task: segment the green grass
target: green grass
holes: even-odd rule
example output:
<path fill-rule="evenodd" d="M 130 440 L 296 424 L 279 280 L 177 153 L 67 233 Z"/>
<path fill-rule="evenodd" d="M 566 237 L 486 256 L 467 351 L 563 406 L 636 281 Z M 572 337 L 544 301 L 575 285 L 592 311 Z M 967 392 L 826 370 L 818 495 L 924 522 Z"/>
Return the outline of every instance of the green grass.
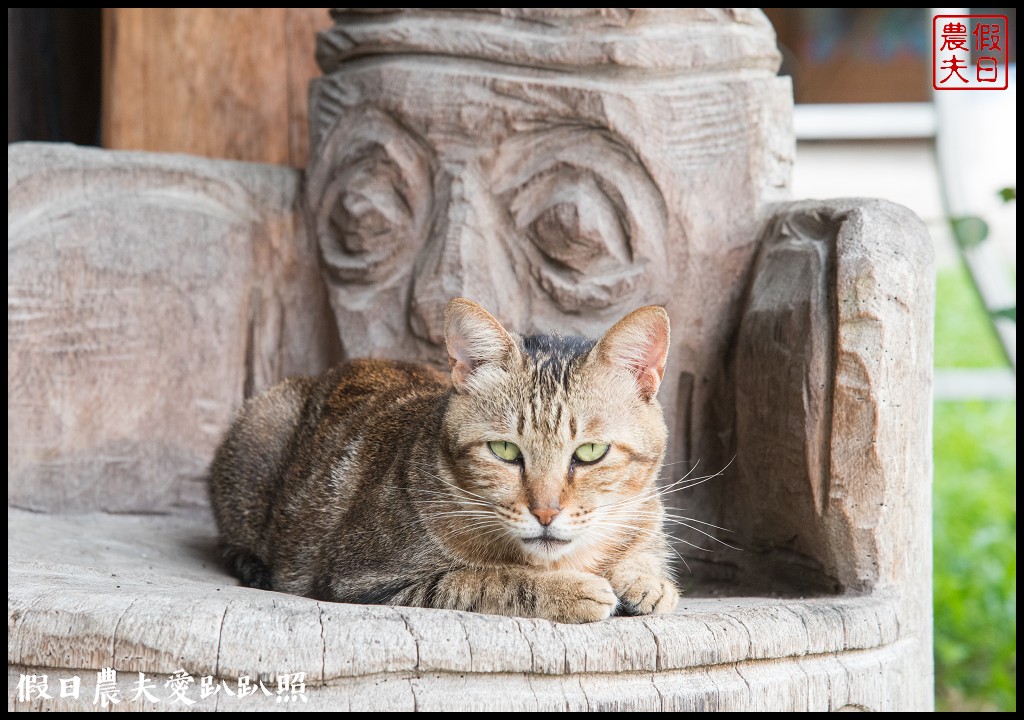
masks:
<path fill-rule="evenodd" d="M 1016 401 L 936 403 L 935 428 L 934 590 L 936 677 L 940 709 L 983 709 L 1016 710 Z"/>
<path fill-rule="evenodd" d="M 935 641 L 937 704 L 940 710 L 1016 710 L 1016 400 L 998 402 L 937 402 L 935 406 L 934 575 Z M 941 271 L 937 285 L 936 367 L 982 367 L 1005 366 L 1005 360 L 964 270 Z"/>
<path fill-rule="evenodd" d="M 977 368 L 1006 366 L 1007 362 L 991 323 L 987 321 L 982 304 L 971 284 L 967 271 L 962 265 L 938 272 L 936 287 L 937 297 L 935 359 L 935 368 Z"/>

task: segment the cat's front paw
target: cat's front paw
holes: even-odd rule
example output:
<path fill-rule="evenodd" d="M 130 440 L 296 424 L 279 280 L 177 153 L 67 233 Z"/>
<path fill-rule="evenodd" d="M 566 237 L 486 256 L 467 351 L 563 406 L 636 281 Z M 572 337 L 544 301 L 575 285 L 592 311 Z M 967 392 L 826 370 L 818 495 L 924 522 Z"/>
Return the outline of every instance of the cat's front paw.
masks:
<path fill-rule="evenodd" d="M 615 591 L 621 602 L 622 614 L 635 615 L 666 614 L 674 612 L 679 600 L 679 593 L 672 581 L 656 575 L 642 574 L 616 578 Z"/>
<path fill-rule="evenodd" d="M 587 573 L 567 570 L 547 572 L 537 586 L 537 615 L 556 622 L 567 623 L 587 623 L 607 619 L 616 609 L 618 600 L 609 582 L 604 578 Z"/>

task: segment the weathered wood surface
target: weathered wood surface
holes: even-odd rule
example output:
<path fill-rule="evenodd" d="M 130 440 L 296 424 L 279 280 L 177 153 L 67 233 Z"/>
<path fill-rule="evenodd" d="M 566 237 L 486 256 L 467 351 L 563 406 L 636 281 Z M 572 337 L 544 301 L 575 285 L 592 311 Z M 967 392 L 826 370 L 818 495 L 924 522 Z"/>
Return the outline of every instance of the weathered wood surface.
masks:
<path fill-rule="evenodd" d="M 313 161 L 306 176 L 282 168 L 46 146 L 9 147 L 9 505 L 45 511 L 180 512 L 182 517 L 9 515 L 9 663 L 11 668 L 148 668 L 166 675 L 181 667 L 218 676 L 311 670 L 318 707 L 475 708 L 931 709 L 932 705 L 930 566 L 931 246 L 920 222 L 904 210 L 877 200 L 785 204 L 792 152 L 787 81 L 773 77 L 768 55 L 701 69 L 697 52 L 667 69 L 638 36 L 659 32 L 654 16 L 683 36 L 733 38 L 742 56 L 771 32 L 749 13 L 570 12 L 336 14 L 357 26 L 325 35 L 318 58 L 328 73 L 312 90 Z M 722 476 L 672 498 L 686 516 L 728 529 L 736 550 L 722 548 L 689 527 L 671 531 L 692 572 L 682 578 L 688 597 L 676 615 L 574 627 L 488 616 L 333 605 L 230 586 L 215 566 L 200 477 L 213 447 L 241 398 L 288 373 L 319 370 L 340 353 L 441 362 L 439 311 L 451 295 L 473 296 L 513 329 L 599 334 L 627 308 L 664 303 L 673 321 L 673 351 L 661 394 L 673 440 L 665 480 L 681 477 L 698 458 L 705 473 L 734 462 Z M 450 45 L 471 26 L 509 41 L 466 46 L 460 61 Z M 532 56 L 522 41 L 531 34 L 572 37 L 575 45 L 544 44 Z"/>
<path fill-rule="evenodd" d="M 197 690 L 188 695 L 196 704 L 190 707 L 168 706 L 167 674 L 145 674 L 155 685 L 156 702 L 136 701 L 138 674 L 117 675 L 118 696 L 122 699 L 114 711 L 193 710 L 241 711 L 290 710 L 379 712 L 384 711 L 676 711 L 705 712 L 898 711 L 900 687 L 915 671 L 899 647 L 801 658 L 788 663 L 752 661 L 708 668 L 649 673 L 625 673 L 551 676 L 497 673 L 464 674 L 403 672 L 367 678 L 345 678 L 322 685 L 305 685 L 306 703 L 281 704 L 276 686 L 266 683 L 270 696 L 259 693 L 242 699 L 221 692 L 202 701 Z M 92 697 L 96 675 L 81 673 L 84 694 L 78 701 L 58 698 L 28 702 L 9 701 L 9 711 L 97 710 Z M 49 673 L 55 681 L 75 673 L 53 673 L 50 668 L 9 667 L 9 687 L 14 687 L 21 675 Z"/>
<path fill-rule="evenodd" d="M 327 8 L 105 8 L 104 13 L 104 82 L 103 145 L 112 149 L 176 152 L 213 157 L 304 167 L 308 159 L 307 83 L 318 74 L 312 50 L 317 32 L 332 26 Z"/>
<path fill-rule="evenodd" d="M 932 707 L 931 403 L 934 295 L 933 248 L 921 221 L 904 208 L 879 200 L 837 200 L 784 205 L 770 214 L 742 312 L 733 354 L 737 472 L 728 497 L 721 500 L 720 524 L 736 529 L 735 539 L 744 552 L 722 551 L 720 560 L 726 570 L 775 585 L 844 592 L 899 592 L 902 638 L 916 638 L 916 675 L 904 687 L 908 707 Z"/>
<path fill-rule="evenodd" d="M 349 60 L 370 56 L 404 54 L 451 55 L 467 61 L 481 60 L 521 66 L 591 68 L 614 71 L 662 69 L 671 72 L 714 72 L 744 70 L 766 70 L 773 75 L 779 67 L 779 53 L 770 23 L 759 10 L 748 8 L 495 8 L 464 9 L 454 14 L 448 9 L 394 9 L 340 8 L 331 11 L 337 24 L 321 36 L 316 56 L 322 70 L 329 74 Z M 684 35 L 684 29 L 698 30 Z"/>
<path fill-rule="evenodd" d="M 242 675 L 262 677 L 271 688 L 278 674 L 305 672 L 310 707 L 353 709 L 366 702 L 393 709 L 527 708 L 624 709 L 693 707 L 741 709 L 837 707 L 851 702 L 852 692 L 868 693 L 854 700 L 876 710 L 897 706 L 898 696 L 890 677 L 913 656 L 913 642 L 901 639 L 897 603 L 889 596 L 830 598 L 684 598 L 674 616 L 623 618 L 581 626 L 448 611 L 335 604 L 241 587 L 209 558 L 215 534 L 207 518 L 94 514 L 49 517 L 9 510 L 9 664 L 11 673 L 47 672 L 54 679 L 80 674 L 87 691 L 95 676 L 82 670 L 112 667 L 118 671 L 126 698 L 138 672 L 162 680 L 180 669 L 233 682 Z M 231 709 L 229 697 L 199 701 L 195 709 Z M 249 698 L 250 707 L 276 698 Z M 9 694 L 9 709 L 24 707 Z M 40 706 L 48 710 L 62 707 L 56 702 Z"/>
<path fill-rule="evenodd" d="M 733 486 L 734 497 L 722 518 L 749 552 L 730 556 L 732 563 L 778 564 L 780 572 L 803 576 L 799 586 L 864 591 L 902 581 L 908 569 L 928 566 L 930 528 L 920 523 L 930 517 L 930 417 L 933 295 L 932 246 L 921 221 L 904 208 L 878 200 L 835 200 L 784 205 L 771 213 L 742 312 L 732 361 L 735 384 L 737 477 Z"/>
<path fill-rule="evenodd" d="M 207 504 L 202 477 L 213 451 L 246 392 L 258 390 L 289 374 L 321 371 L 336 353 L 336 341 L 319 274 L 315 247 L 308 242 L 297 197 L 300 175 L 294 170 L 181 156 L 111 152 L 60 145 L 24 144 L 8 146 L 8 503 L 40 511 L 155 512 Z"/>

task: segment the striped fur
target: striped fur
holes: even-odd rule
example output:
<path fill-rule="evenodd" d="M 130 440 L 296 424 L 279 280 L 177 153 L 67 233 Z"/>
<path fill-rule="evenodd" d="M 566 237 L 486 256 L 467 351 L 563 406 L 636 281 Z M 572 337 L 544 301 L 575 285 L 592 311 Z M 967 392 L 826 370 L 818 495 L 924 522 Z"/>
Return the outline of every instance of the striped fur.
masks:
<path fill-rule="evenodd" d="M 668 349 L 668 318 L 662 308 L 641 308 L 623 319 L 599 341 L 563 336 L 522 336 L 507 332 L 486 311 L 465 299 L 450 302 L 445 324 L 452 376 L 420 366 L 383 360 L 358 360 L 338 366 L 319 378 L 289 379 L 245 404 L 213 459 L 209 488 L 223 548 L 235 571 L 245 584 L 334 601 L 436 607 L 575 622 L 598 621 L 617 611 L 634 614 L 671 612 L 679 597 L 669 575 L 661 503 L 654 484 L 664 455 L 666 428 L 655 396 Z M 573 452 L 583 443 L 607 443 L 608 454 L 594 463 L 577 462 Z M 501 461 L 488 446 L 490 441 L 515 442 L 523 454 L 520 462 Z"/>

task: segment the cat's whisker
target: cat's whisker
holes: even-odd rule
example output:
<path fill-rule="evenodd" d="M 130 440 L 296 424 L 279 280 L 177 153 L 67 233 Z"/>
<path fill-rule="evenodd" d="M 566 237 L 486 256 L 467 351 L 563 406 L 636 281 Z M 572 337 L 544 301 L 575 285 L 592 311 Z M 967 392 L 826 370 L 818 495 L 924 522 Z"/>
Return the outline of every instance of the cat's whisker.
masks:
<path fill-rule="evenodd" d="M 425 518 L 432 518 L 441 516 L 442 514 L 455 513 L 473 513 L 483 515 L 498 515 L 497 508 L 490 508 L 482 506 L 443 506 L 434 506 L 420 507 L 421 515 Z"/>
<path fill-rule="evenodd" d="M 694 478 L 687 482 L 698 484 L 714 478 L 722 476 L 729 468 L 736 459 L 737 455 L 734 455 L 720 470 L 714 473 Z M 673 483 L 673 485 L 686 481 L 690 474 L 696 469 L 697 465 L 695 464 L 693 468 L 688 473 L 678 480 Z"/>
<path fill-rule="evenodd" d="M 421 515 L 426 519 L 434 518 L 452 514 L 474 514 L 483 517 L 492 517 L 490 516 L 504 517 L 505 513 L 498 508 L 494 507 L 478 506 L 445 506 L 434 506 L 420 507 Z"/>
<path fill-rule="evenodd" d="M 613 535 L 606 534 L 604 532 L 611 533 L 611 531 L 602 532 L 598 526 L 591 530 L 600 537 L 602 537 L 611 544 L 625 550 L 629 549 L 632 546 L 624 540 L 617 538 Z M 687 571 L 691 571 L 689 566 L 685 559 L 670 543 L 664 544 L 683 564 Z"/>
<path fill-rule="evenodd" d="M 427 468 L 423 467 L 417 463 L 410 463 L 422 472 L 427 475 L 460 493 L 464 493 L 473 497 L 478 498 L 484 502 L 490 502 L 483 496 L 448 481 L 441 476 L 432 472 Z"/>
<path fill-rule="evenodd" d="M 662 513 L 655 511 L 634 511 L 629 512 L 630 517 L 623 517 L 617 512 L 609 512 L 609 516 L 618 520 L 627 520 L 637 517 L 647 517 L 653 520 L 660 519 L 665 522 L 685 527 L 707 537 L 724 546 L 737 551 L 741 549 L 691 524 L 695 523 L 716 529 L 725 532 L 732 532 L 731 530 L 703 521 L 667 512 Z M 666 537 L 672 537 L 666 533 Z M 693 545 L 687 542 L 686 544 Z"/>
<path fill-rule="evenodd" d="M 440 534 L 449 541 L 458 540 L 466 540 L 478 549 L 482 546 L 488 550 L 488 555 L 494 554 L 495 548 L 491 547 L 492 543 L 482 543 L 481 540 L 504 529 L 500 527 L 492 527 L 487 525 L 469 527 L 451 528 Z"/>
<path fill-rule="evenodd" d="M 681 479 L 680 477 L 680 481 L 685 479 L 696 470 L 700 462 L 699 458 L 695 460 L 693 465 Z M 670 466 L 679 463 L 668 463 L 662 465 L 662 469 Z M 687 461 L 678 461 L 681 462 L 689 462 Z"/>
<path fill-rule="evenodd" d="M 687 528 L 707 537 L 724 546 L 736 550 L 741 550 L 741 549 L 689 523 L 677 520 L 672 520 L 673 523 Z M 726 532 L 732 532 L 723 528 L 717 528 L 717 526 L 711 526 Z"/>
<path fill-rule="evenodd" d="M 491 534 L 503 533 L 508 534 L 508 528 L 503 524 L 496 524 L 489 532 L 484 535 Z"/>
<path fill-rule="evenodd" d="M 690 477 L 688 473 L 682 477 L 666 484 L 655 484 L 651 490 L 656 491 L 660 491 L 671 490 L 675 488 L 679 488 L 680 485 L 688 485 L 693 483 L 702 481 L 711 476 L 712 475 L 698 475 L 695 477 Z"/>
<path fill-rule="evenodd" d="M 722 476 L 728 465 L 716 473 L 687 480 L 686 476 L 667 486 L 654 488 L 646 492 L 628 499 L 607 504 L 599 507 L 631 507 L 657 498 L 661 498 L 667 495 L 689 489 L 714 478 Z"/>
<path fill-rule="evenodd" d="M 414 492 L 437 496 L 450 499 L 452 501 L 460 500 L 467 501 L 471 498 L 465 498 L 459 495 L 454 495 L 449 492 L 436 491 L 423 488 L 417 488 Z M 481 496 L 476 496 L 472 501 L 490 505 L 495 504 Z"/>
<path fill-rule="evenodd" d="M 462 508 L 458 509 L 432 511 L 431 517 L 440 517 L 456 515 L 472 515 L 482 517 L 493 517 L 494 513 L 489 509 L 485 508 L 481 509 L 469 509 Z"/>
<path fill-rule="evenodd" d="M 439 512 L 449 511 L 454 512 L 484 512 L 493 513 L 497 508 L 488 507 L 477 503 L 431 503 L 431 505 L 439 505 L 439 507 L 429 507 L 425 509 L 433 515 Z"/>
<path fill-rule="evenodd" d="M 424 488 L 416 488 L 413 492 L 417 494 L 424 494 L 446 498 L 451 498 L 455 499 L 461 497 L 454 495 L 450 492 L 444 491 L 432 490 Z M 479 499 L 486 501 L 483 497 Z"/>
<path fill-rule="evenodd" d="M 411 502 L 418 505 L 435 504 L 447 504 L 451 505 L 462 504 L 472 504 L 482 506 L 484 504 L 478 501 L 473 501 L 452 497 L 447 499 L 440 497 L 435 498 L 430 497 L 428 498 L 410 498 Z"/>
<path fill-rule="evenodd" d="M 680 489 L 687 489 L 703 483 L 715 478 L 723 476 L 724 472 L 728 469 L 728 465 L 716 472 L 706 475 L 690 478 L 686 476 L 666 486 L 657 488 L 662 491 L 670 490 L 674 492 Z"/>
<path fill-rule="evenodd" d="M 696 464 L 700 462 L 700 458 L 696 460 L 681 460 L 670 463 L 663 463 L 661 467 L 667 467 L 680 464 L 685 463 L 693 462 L 696 468 Z"/>
<path fill-rule="evenodd" d="M 678 488 L 674 486 L 660 494 L 663 495 L 690 489 L 711 480 L 722 476 L 722 472 L 717 473 L 697 478 L 687 482 L 684 486 Z"/>
<path fill-rule="evenodd" d="M 439 476 L 433 476 L 435 479 L 459 493 L 463 493 L 479 500 L 485 503 L 491 503 L 488 499 L 483 496 L 461 487 L 450 482 Z"/>
<path fill-rule="evenodd" d="M 481 515 L 445 515 L 438 517 L 461 521 L 468 523 L 470 521 L 481 521 L 490 523 L 494 522 L 494 518 Z"/>
<path fill-rule="evenodd" d="M 629 524 L 619 523 L 603 522 L 604 525 L 609 526 L 619 527 L 632 530 L 638 532 L 669 538 L 686 545 L 708 552 L 714 551 L 699 546 L 684 539 L 675 536 L 660 529 L 644 528 Z"/>
<path fill-rule="evenodd" d="M 493 518 L 484 519 L 476 518 L 475 521 L 471 521 L 459 526 L 453 526 L 453 529 L 460 531 L 472 531 L 483 528 L 494 526 L 495 522 Z"/>
<path fill-rule="evenodd" d="M 670 522 L 688 521 L 713 528 L 725 532 L 735 532 L 730 529 L 715 525 L 711 523 L 686 516 L 678 515 L 668 512 L 660 513 L 656 511 L 649 511 L 639 510 L 631 512 L 631 515 L 647 516 L 653 518 L 661 517 Z"/>
<path fill-rule="evenodd" d="M 624 504 L 635 503 L 659 497 L 669 493 L 687 489 L 715 477 L 720 476 L 721 472 L 715 474 L 689 479 L 685 477 L 667 485 L 663 486 L 656 486 L 636 496 L 622 500 L 611 504 Z"/>
<path fill-rule="evenodd" d="M 731 464 L 735 461 L 737 456 L 735 455 L 717 472 L 703 477 L 703 479 L 709 479 L 720 475 L 731 466 Z M 675 481 L 676 483 L 684 481 L 694 472 L 700 463 L 700 458 L 694 461 L 693 467 L 682 477 Z M 667 463 L 662 466 L 664 468 L 677 463 Z M 697 480 L 702 478 L 693 478 Z M 687 461 L 678 461 L 681 462 L 689 462 Z"/>

